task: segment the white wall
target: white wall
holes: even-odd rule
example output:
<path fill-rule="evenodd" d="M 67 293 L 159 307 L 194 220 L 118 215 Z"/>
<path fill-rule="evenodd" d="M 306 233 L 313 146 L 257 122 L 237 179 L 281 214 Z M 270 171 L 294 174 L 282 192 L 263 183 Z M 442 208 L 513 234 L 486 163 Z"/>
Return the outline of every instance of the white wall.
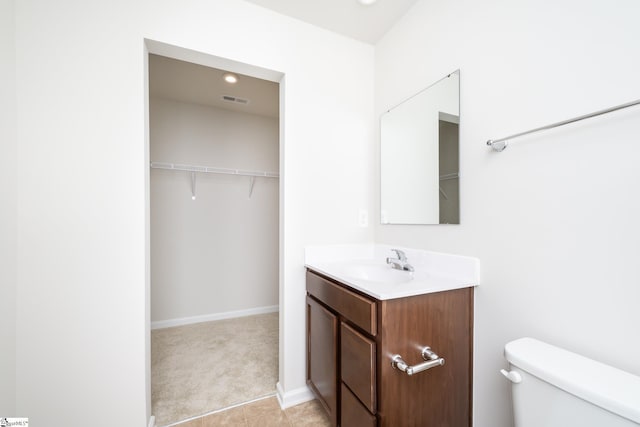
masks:
<path fill-rule="evenodd" d="M 15 25 L 14 4 L 13 0 L 0 0 L 0 178 L 0 325 L 0 412 L 1 416 L 16 416 L 15 408 L 16 362 L 16 283 L 17 279 L 16 256 L 17 234 L 17 211 L 16 164 L 17 158 L 16 129 L 15 52 Z"/>
<path fill-rule="evenodd" d="M 272 178 L 255 178 L 253 195 L 249 198 L 250 178 L 245 176 L 196 174 L 196 200 L 191 199 L 191 173 L 151 169 L 151 321 L 164 321 L 267 308 L 278 305 L 279 181 Z M 152 98 L 150 106 L 151 161 L 258 171 L 279 172 L 279 119 L 156 98 Z"/>
<path fill-rule="evenodd" d="M 304 286 L 303 247 L 307 244 L 369 242 L 373 232 L 357 226 L 358 209 L 372 205 L 373 48 L 238 0 L 136 1 L 68 1 L 22 0 L 16 4 L 19 202 L 17 313 L 17 411 L 39 426 L 59 420 L 69 426 L 111 425 L 114 418 L 100 414 L 117 414 L 118 420 L 130 425 L 146 425 L 146 340 L 146 231 L 145 80 L 144 37 L 284 73 L 281 174 L 282 256 L 280 291 L 281 322 L 280 385 L 286 394 L 305 387 Z"/>
<path fill-rule="evenodd" d="M 474 412 L 475 426 L 505 427 L 511 425 L 509 386 L 497 371 L 506 365 L 501 354 L 506 341 L 530 335 L 640 375 L 640 341 L 636 338 L 640 315 L 640 263 L 640 198 L 637 185 L 640 180 L 639 156 L 640 112 L 638 107 L 520 139 L 500 154 L 489 151 L 486 141 L 640 98 L 640 57 L 637 53 L 639 2 L 624 0 L 612 4 L 598 1 L 562 0 L 554 3 L 454 0 L 421 0 L 376 47 L 376 110 L 378 114 L 419 89 L 460 67 L 461 71 L 461 121 L 460 160 L 461 226 L 376 226 L 376 242 L 475 256 L 480 259 L 482 268 L 481 286 L 477 288 L 475 336 Z"/>

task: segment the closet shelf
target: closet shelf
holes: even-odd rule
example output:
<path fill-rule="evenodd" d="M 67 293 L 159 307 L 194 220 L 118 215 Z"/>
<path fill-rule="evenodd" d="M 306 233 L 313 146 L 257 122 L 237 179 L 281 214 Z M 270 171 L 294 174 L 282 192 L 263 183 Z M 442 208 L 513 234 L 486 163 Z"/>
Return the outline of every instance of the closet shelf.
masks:
<path fill-rule="evenodd" d="M 250 177 L 249 198 L 251 198 L 253 191 L 256 177 L 273 178 L 280 178 L 278 173 L 262 171 L 254 171 L 235 169 L 230 169 L 213 167 L 192 165 L 157 162 L 151 162 L 149 166 L 153 169 L 161 169 L 191 172 L 191 191 L 192 199 L 196 200 L 196 173 L 209 173 L 231 175 L 247 176 Z"/>
<path fill-rule="evenodd" d="M 451 173 L 447 174 L 441 175 L 439 177 L 440 182 L 441 181 L 454 179 L 458 179 L 459 177 L 459 173 Z"/>
<path fill-rule="evenodd" d="M 184 171 L 191 172 L 210 173 L 232 175 L 237 175 L 255 177 L 280 178 L 278 173 L 263 171 L 253 171 L 237 169 L 231 169 L 203 166 L 180 164 L 157 162 L 151 162 L 150 167 L 154 169 L 162 169 Z"/>

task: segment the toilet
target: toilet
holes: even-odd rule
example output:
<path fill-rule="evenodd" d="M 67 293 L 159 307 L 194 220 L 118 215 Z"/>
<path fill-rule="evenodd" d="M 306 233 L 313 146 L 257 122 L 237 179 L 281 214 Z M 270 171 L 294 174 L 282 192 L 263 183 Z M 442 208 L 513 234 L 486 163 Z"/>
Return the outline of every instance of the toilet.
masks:
<path fill-rule="evenodd" d="M 640 377 L 631 374 L 571 352 L 531 338 L 523 338 L 507 343 L 504 350 L 505 357 L 510 365 L 510 370 L 500 371 L 512 384 L 513 406 L 516 427 L 640 427 Z"/>

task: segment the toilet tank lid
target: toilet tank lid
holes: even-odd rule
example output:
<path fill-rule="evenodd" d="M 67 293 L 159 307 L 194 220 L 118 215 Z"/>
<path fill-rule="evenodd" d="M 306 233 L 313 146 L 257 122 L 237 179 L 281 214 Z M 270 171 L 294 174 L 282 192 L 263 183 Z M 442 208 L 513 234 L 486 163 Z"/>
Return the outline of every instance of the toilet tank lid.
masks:
<path fill-rule="evenodd" d="M 609 411 L 640 424 L 640 377 L 582 356 L 531 338 L 522 338 L 506 344 L 504 353 L 506 358 L 512 365 L 525 371 L 563 390 Z"/>

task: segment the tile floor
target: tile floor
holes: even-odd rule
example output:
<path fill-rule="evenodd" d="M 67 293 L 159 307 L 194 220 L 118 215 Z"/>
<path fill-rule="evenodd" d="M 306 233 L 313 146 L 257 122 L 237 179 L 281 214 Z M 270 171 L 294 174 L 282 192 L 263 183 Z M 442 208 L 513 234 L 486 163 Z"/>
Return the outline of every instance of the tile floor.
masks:
<path fill-rule="evenodd" d="M 257 426 L 264 427 L 331 427 L 329 419 L 318 401 L 314 400 L 283 410 L 280 407 L 276 397 L 271 397 L 220 412 L 208 415 L 175 425 L 175 427 L 213 427 L 222 426 L 245 427 L 253 427 Z"/>

